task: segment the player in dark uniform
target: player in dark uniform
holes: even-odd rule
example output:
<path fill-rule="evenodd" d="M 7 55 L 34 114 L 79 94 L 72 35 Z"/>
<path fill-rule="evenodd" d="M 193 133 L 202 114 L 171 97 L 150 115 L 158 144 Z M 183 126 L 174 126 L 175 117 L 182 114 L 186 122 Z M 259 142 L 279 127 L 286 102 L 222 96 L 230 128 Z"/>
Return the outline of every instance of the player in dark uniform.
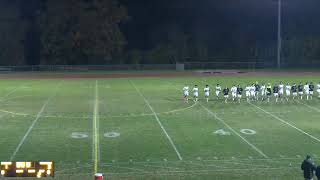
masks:
<path fill-rule="evenodd" d="M 297 86 L 295 82 L 291 88 L 293 97 L 293 99 L 294 101 L 295 97 L 297 97 Z"/>
<path fill-rule="evenodd" d="M 230 88 L 226 87 L 223 89 L 223 93 L 225 98 L 225 102 L 226 104 L 229 96 L 229 89 Z"/>
<path fill-rule="evenodd" d="M 266 88 L 267 101 L 270 102 L 270 98 L 272 93 L 272 88 L 270 83 L 269 82 Z"/>
<path fill-rule="evenodd" d="M 273 88 L 273 92 L 275 99 L 276 97 L 276 102 L 278 102 L 279 92 L 279 87 L 276 83 Z"/>
<path fill-rule="evenodd" d="M 255 97 L 257 101 L 259 98 L 260 86 L 257 81 L 254 86 L 255 86 Z"/>
<path fill-rule="evenodd" d="M 301 101 L 303 97 L 303 85 L 301 81 L 298 86 L 298 91 Z"/>
<path fill-rule="evenodd" d="M 243 90 L 243 89 L 239 84 L 237 88 L 237 95 L 239 104 L 241 101 Z"/>
<path fill-rule="evenodd" d="M 314 88 L 315 88 L 312 81 L 311 83 L 310 81 L 309 88 L 309 92 L 311 101 L 313 97 Z"/>

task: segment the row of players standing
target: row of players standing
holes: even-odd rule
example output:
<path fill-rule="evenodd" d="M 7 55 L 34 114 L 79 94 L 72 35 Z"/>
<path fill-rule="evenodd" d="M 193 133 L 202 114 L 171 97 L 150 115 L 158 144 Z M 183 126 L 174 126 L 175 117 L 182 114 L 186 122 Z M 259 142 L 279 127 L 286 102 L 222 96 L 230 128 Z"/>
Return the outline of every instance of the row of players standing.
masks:
<path fill-rule="evenodd" d="M 257 81 L 251 85 L 247 85 L 244 90 L 240 85 L 233 85 L 230 90 L 227 86 L 223 89 L 219 84 L 216 85 L 215 90 L 215 94 L 217 99 L 219 100 L 222 91 L 226 104 L 229 98 L 229 93 L 231 90 L 231 96 L 233 101 L 237 100 L 240 104 L 242 98 L 243 90 L 245 91 L 245 95 L 248 102 L 253 101 L 259 100 L 260 96 L 262 101 L 266 99 L 269 103 L 272 96 L 272 93 L 275 98 L 275 101 L 278 102 L 278 100 L 284 98 L 288 101 L 291 96 L 293 100 L 298 96 L 302 100 L 304 96 L 307 100 L 312 99 L 315 87 L 312 82 L 308 83 L 308 82 L 303 85 L 301 81 L 298 86 L 295 82 L 292 86 L 288 83 L 285 86 L 281 81 L 280 84 L 276 84 L 272 87 L 270 83 L 266 84 L 268 85 L 262 84 L 261 87 Z M 193 99 L 196 103 L 198 101 L 199 93 L 199 89 L 197 85 L 195 85 L 192 90 L 193 95 Z M 209 101 L 210 89 L 209 85 L 206 85 L 204 89 L 204 95 L 207 102 Z M 189 96 L 189 87 L 185 86 L 183 89 L 183 93 L 185 101 L 188 102 Z M 320 99 L 320 81 L 317 85 L 318 96 Z"/>

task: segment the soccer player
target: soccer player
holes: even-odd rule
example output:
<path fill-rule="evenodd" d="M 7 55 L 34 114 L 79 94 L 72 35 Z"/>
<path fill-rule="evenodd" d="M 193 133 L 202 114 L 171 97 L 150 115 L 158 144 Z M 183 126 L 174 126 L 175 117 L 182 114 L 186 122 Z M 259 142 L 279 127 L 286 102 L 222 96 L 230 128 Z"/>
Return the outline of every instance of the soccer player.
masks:
<path fill-rule="evenodd" d="M 293 97 L 293 99 L 294 101 L 295 97 L 297 97 L 297 86 L 295 82 L 291 88 Z"/>
<path fill-rule="evenodd" d="M 289 100 L 289 98 L 291 94 L 291 87 L 289 83 L 287 83 L 285 89 L 286 87 L 286 97 L 287 103 Z"/>
<path fill-rule="evenodd" d="M 282 102 L 282 98 L 284 93 L 284 85 L 282 81 L 280 81 L 279 88 L 279 96 Z"/>
<path fill-rule="evenodd" d="M 183 88 L 183 92 L 184 100 L 187 104 L 188 103 L 189 93 L 189 87 L 187 85 Z"/>
<path fill-rule="evenodd" d="M 270 83 L 268 83 L 268 85 L 266 89 L 267 101 L 270 102 L 271 92 L 272 92 L 272 88 Z"/>
<path fill-rule="evenodd" d="M 233 101 L 235 101 L 237 97 L 237 88 L 234 84 L 231 88 L 232 98 Z"/>
<path fill-rule="evenodd" d="M 204 92 L 207 103 L 209 101 L 210 89 L 208 85 L 206 85 L 204 89 Z"/>
<path fill-rule="evenodd" d="M 252 84 L 252 85 L 250 89 L 250 95 L 252 100 L 255 100 L 255 95 L 256 93 L 255 89 L 256 91 L 255 84 Z"/>
<path fill-rule="evenodd" d="M 286 95 L 287 103 L 289 100 L 289 98 L 291 94 L 291 87 L 289 83 L 287 83 L 286 88 Z"/>
<path fill-rule="evenodd" d="M 215 91 L 217 100 L 219 100 L 219 96 L 222 89 L 220 85 L 218 83 L 216 86 L 216 93 Z"/>
<path fill-rule="evenodd" d="M 303 86 L 301 81 L 298 86 L 298 91 L 301 101 L 303 97 Z"/>
<path fill-rule="evenodd" d="M 309 89 L 310 91 L 308 81 L 304 86 L 304 90 L 306 95 L 306 99 L 309 100 L 309 91 L 310 93 Z"/>
<path fill-rule="evenodd" d="M 318 98 L 319 97 L 320 99 L 320 81 L 317 85 Z"/>
<path fill-rule="evenodd" d="M 278 102 L 279 92 L 279 87 L 276 83 L 273 88 L 273 92 L 274 96 L 276 99 L 276 104 Z"/>
<path fill-rule="evenodd" d="M 225 101 L 226 104 L 229 97 L 229 88 L 226 86 L 223 90 Z"/>
<path fill-rule="evenodd" d="M 266 87 L 263 82 L 261 88 L 261 92 L 262 102 L 266 96 Z"/>
<path fill-rule="evenodd" d="M 251 86 L 249 84 L 245 87 L 246 95 L 247 102 L 249 102 L 250 98 L 250 94 Z"/>
<path fill-rule="evenodd" d="M 309 88 L 309 92 L 311 101 L 313 99 L 314 89 L 315 88 L 312 81 L 311 83 L 310 81 Z"/>
<path fill-rule="evenodd" d="M 198 92 L 199 90 L 197 85 L 195 85 L 192 91 L 193 92 L 194 102 L 197 102 L 198 100 Z"/>
<path fill-rule="evenodd" d="M 240 104 L 241 101 L 243 89 L 240 85 L 238 85 L 237 90 L 238 101 Z"/>
<path fill-rule="evenodd" d="M 259 86 L 258 81 L 256 81 L 255 86 L 255 95 L 257 101 L 259 98 L 260 84 Z"/>

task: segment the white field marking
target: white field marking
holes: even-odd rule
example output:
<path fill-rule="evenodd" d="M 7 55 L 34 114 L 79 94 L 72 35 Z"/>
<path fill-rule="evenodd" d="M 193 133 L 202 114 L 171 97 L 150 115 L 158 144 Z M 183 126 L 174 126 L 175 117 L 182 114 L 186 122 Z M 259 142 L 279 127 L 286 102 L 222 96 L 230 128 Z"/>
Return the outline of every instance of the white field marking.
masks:
<path fill-rule="evenodd" d="M 301 102 L 302 101 L 294 100 L 297 102 L 305 106 L 318 112 L 320 112 L 320 109 L 317 108 L 309 105 Z"/>
<path fill-rule="evenodd" d="M 100 159 L 100 155 L 99 132 L 99 103 L 98 80 L 96 80 L 95 87 L 95 94 L 93 116 L 93 152 L 94 170 L 94 174 L 97 173 L 98 169 L 98 164 Z"/>
<path fill-rule="evenodd" d="M 170 143 L 172 147 L 176 153 L 179 159 L 179 160 L 183 160 L 183 159 L 175 145 L 173 141 L 162 124 L 158 117 L 158 116 L 152 107 L 149 102 L 145 97 L 135 85 L 132 81 L 129 80 L 132 85 L 138 93 L 144 100 L 146 104 L 147 104 L 149 108 L 152 112 L 156 120 L 161 128 L 163 132 L 166 136 Z"/>
<path fill-rule="evenodd" d="M 303 134 L 304 134 L 313 139 L 319 142 L 320 142 L 320 139 L 319 139 L 316 137 L 310 134 L 295 126 L 286 121 L 279 117 L 263 109 L 258 106 L 255 105 L 250 102 L 247 102 L 256 108 L 271 116 L 276 119 L 289 126 L 295 129 Z"/>
<path fill-rule="evenodd" d="M 55 97 L 60 86 L 63 81 L 62 81 L 56 86 L 55 91 L 55 93 L 48 98 L 44 103 L 37 115 L 36 117 L 25 134 L 21 140 L 20 141 L 18 145 L 13 153 L 10 158 L 10 161 L 12 161 L 20 149 L 23 144 L 30 133 L 41 116 L 41 115 L 50 101 L 51 101 L 51 99 Z"/>
<path fill-rule="evenodd" d="M 247 139 L 242 136 L 230 126 L 223 120 L 222 119 L 218 117 L 216 113 L 214 113 L 200 103 L 199 103 L 207 112 L 215 117 L 215 119 L 216 119 L 226 126 L 227 128 L 239 137 L 253 149 L 261 155 L 266 158 L 267 158 L 269 157 L 265 154 L 259 149 L 254 145 L 250 143 Z"/>
<path fill-rule="evenodd" d="M 23 85 L 19 86 L 15 88 L 2 97 L 1 98 L 0 100 L 1 102 L 4 101 L 5 98 L 9 96 L 15 92 L 19 89 L 23 87 Z"/>

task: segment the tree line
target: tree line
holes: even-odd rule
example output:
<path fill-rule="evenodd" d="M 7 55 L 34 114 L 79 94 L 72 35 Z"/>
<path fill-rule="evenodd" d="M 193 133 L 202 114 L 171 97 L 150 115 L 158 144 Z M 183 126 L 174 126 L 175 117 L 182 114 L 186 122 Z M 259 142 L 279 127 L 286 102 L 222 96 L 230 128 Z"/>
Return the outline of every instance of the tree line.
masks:
<path fill-rule="evenodd" d="M 0 8 L 0 56 L 0 65 L 58 64 L 62 65 L 69 64 L 143 64 L 169 64 L 182 61 L 261 61 L 271 64 L 275 63 L 277 46 L 275 33 L 273 39 L 264 38 L 254 34 L 250 31 L 237 30 L 233 26 L 221 28 L 217 22 L 216 26 L 221 31 L 199 30 L 187 31 L 178 24 L 174 23 L 161 24 L 161 28 L 152 29 L 151 41 L 155 41 L 149 49 L 127 48 L 128 42 L 120 26 L 131 20 L 126 7 L 114 0 L 32 0 L 28 1 L 18 0 L 4 1 L 4 6 Z M 285 34 L 282 41 L 283 45 L 282 58 L 284 64 L 301 63 L 320 63 L 320 36 L 315 34 L 304 35 Z"/>

